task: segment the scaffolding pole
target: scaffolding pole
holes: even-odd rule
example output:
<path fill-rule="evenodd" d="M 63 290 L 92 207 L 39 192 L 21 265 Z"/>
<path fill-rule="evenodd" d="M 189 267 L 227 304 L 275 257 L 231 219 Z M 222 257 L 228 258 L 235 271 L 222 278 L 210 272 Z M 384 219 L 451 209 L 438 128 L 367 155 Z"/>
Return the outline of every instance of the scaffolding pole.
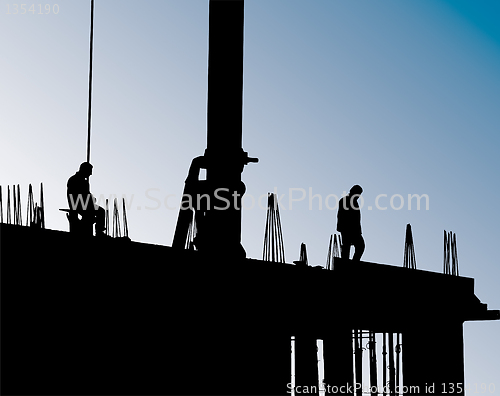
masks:
<path fill-rule="evenodd" d="M 377 368 L 376 349 L 375 334 L 372 330 L 369 333 L 369 342 L 370 364 L 370 380 L 371 396 L 377 396 L 378 392 L 377 387 L 378 387 L 377 374 Z"/>
<path fill-rule="evenodd" d="M 355 383 L 362 384 L 362 350 L 361 346 L 362 338 L 362 334 L 361 330 L 355 329 L 354 331 L 355 353 L 355 371 L 356 379 Z M 362 387 L 357 387 L 356 392 L 356 396 L 362 396 Z"/>
<path fill-rule="evenodd" d="M 392 333 L 388 333 L 388 337 L 389 361 L 389 385 L 390 395 L 393 396 L 395 395 L 395 375 L 394 354 L 394 334 Z"/>
<path fill-rule="evenodd" d="M 395 349 L 396 355 L 396 390 L 399 390 L 401 385 L 400 380 L 400 353 L 401 349 L 400 338 L 400 333 L 397 333 L 397 340 Z"/>
<path fill-rule="evenodd" d="M 387 333 L 383 333 L 383 353 L 382 351 L 383 359 L 383 373 L 382 371 L 383 377 L 383 396 L 387 395 L 386 394 L 387 378 L 387 344 L 386 340 L 387 336 Z"/>

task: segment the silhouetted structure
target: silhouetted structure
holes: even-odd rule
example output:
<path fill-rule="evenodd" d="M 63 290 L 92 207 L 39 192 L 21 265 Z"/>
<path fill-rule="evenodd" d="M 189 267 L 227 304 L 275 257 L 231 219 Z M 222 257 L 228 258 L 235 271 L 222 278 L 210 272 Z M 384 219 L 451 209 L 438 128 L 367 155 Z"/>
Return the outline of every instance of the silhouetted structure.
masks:
<path fill-rule="evenodd" d="M 363 339 L 369 342 L 370 385 L 376 385 L 377 338 L 382 337 L 383 383 L 389 383 L 389 393 L 395 393 L 400 371 L 411 394 L 438 394 L 446 392 L 434 386 L 464 383 L 463 321 L 500 319 L 500 312 L 491 310 L 475 296 L 473 279 L 387 265 L 335 258 L 332 272 L 308 266 L 305 243 L 301 245 L 299 265 L 246 259 L 240 244 L 240 201 L 225 211 L 212 211 L 216 203 L 206 200 L 194 209 L 194 218 L 199 232 L 195 244 L 200 251 L 184 250 L 194 208 L 180 211 L 173 248 L 106 238 L 81 239 L 64 232 L 0 224 L 2 309 L 2 394 L 121 394 L 288 395 L 291 369 L 290 339 L 295 336 L 295 384 L 300 393 L 317 394 L 318 378 L 316 340 L 323 339 L 326 384 L 330 393 L 351 393 L 355 383 L 363 377 Z M 250 160 L 241 147 L 241 70 L 243 19 L 243 1 L 210 0 L 209 120 L 207 152 L 193 161 L 184 190 L 195 201 L 200 192 L 216 199 L 216 189 L 225 188 L 224 194 L 244 192 L 241 176 L 243 165 Z M 349 223 L 342 229 L 343 257 L 353 243 Z M 199 169 L 207 168 L 207 182 L 199 181 Z M 374 285 L 391 293 L 373 293 Z M 88 187 L 82 194 L 91 197 Z M 356 256 L 363 252 L 356 247 Z"/>
<path fill-rule="evenodd" d="M 308 266 L 307 252 L 305 243 L 301 243 L 300 249 L 300 253 L 299 260 L 295 261 L 294 260 L 294 264 L 301 266 Z"/>
<path fill-rule="evenodd" d="M 91 128 L 92 90 L 93 61 L 93 38 L 94 30 L 93 26 L 94 18 L 94 0 L 91 0 L 91 11 L 90 34 L 90 42 L 89 65 L 89 81 L 88 104 L 88 109 L 87 132 L 87 156 L 86 162 L 90 163 L 90 158 L 91 136 Z"/>
<path fill-rule="evenodd" d="M 450 231 L 447 235 L 446 229 L 444 232 L 444 249 L 443 272 L 444 274 L 459 275 L 458 264 L 458 257 L 456 245 L 456 235 Z M 449 266 L 451 261 L 451 267 Z"/>
<path fill-rule="evenodd" d="M 274 261 L 284 263 L 285 261 L 285 255 L 281 224 L 278 204 L 276 195 L 273 193 L 268 193 L 268 200 L 266 224 L 265 230 L 263 254 L 263 261 Z"/>
<path fill-rule="evenodd" d="M 340 258 L 341 256 L 342 247 L 342 243 L 340 234 L 338 235 L 335 234 L 334 236 L 333 255 L 334 258 Z"/>
<path fill-rule="evenodd" d="M 250 158 L 242 147 L 242 111 L 244 0 L 227 1 L 213 0 L 209 4 L 209 49 L 208 72 L 207 135 L 207 147 L 203 156 L 195 158 L 192 163 L 187 178 L 172 247 L 183 249 L 185 244 L 194 209 L 194 215 L 197 226 L 197 234 L 194 244 L 199 251 L 216 254 L 220 257 L 237 257 L 244 258 L 246 254 L 241 244 L 241 200 L 246 188 L 241 179 L 242 168 L 250 162 L 257 162 L 257 158 Z M 200 169 L 206 169 L 206 181 L 199 181 L 199 175 Z"/>
<path fill-rule="evenodd" d="M 45 228 L 44 202 L 43 197 L 43 185 L 41 182 L 40 189 L 40 204 L 38 204 L 34 201 L 32 185 L 29 185 L 28 199 L 27 216 L 26 221 L 26 225 L 33 226 L 31 227 Z"/>
<path fill-rule="evenodd" d="M 18 225 L 22 225 L 21 203 L 20 192 L 20 187 L 18 183 L 16 191 L 16 186 L 13 186 L 13 208 L 14 220 L 14 224 Z"/>
<path fill-rule="evenodd" d="M 463 321 L 499 319 L 499 312 L 490 310 L 475 296 L 473 279 L 393 266 L 336 259 L 333 271 L 259 260 L 207 261 L 207 256 L 198 252 L 108 238 L 89 238 L 85 243 L 65 232 L 2 224 L 0 229 L 2 266 L 2 394 L 226 394 L 287 394 L 291 373 L 290 337 L 296 336 L 296 386 L 314 386 L 318 380 L 316 340 L 323 339 L 326 385 L 333 386 L 354 385 L 354 375 L 363 376 L 354 363 L 354 331 L 370 342 L 370 331 L 380 340 L 382 333 L 402 333 L 401 368 L 405 386 L 421 386 L 425 395 L 425 383 L 463 382 L 463 348 L 462 327 Z M 387 376 L 396 385 L 397 347 L 401 342 L 386 340 L 386 354 L 381 356 L 380 344 L 371 352 L 380 363 L 386 357 Z M 373 285 L 392 293 L 373 293 Z M 192 371 L 200 368 L 194 380 Z"/>
<path fill-rule="evenodd" d="M 109 234 L 110 227 L 109 226 L 109 201 L 110 200 L 106 199 L 105 204 L 105 231 L 107 236 L 111 236 Z"/>
<path fill-rule="evenodd" d="M 109 218 L 109 202 L 107 198 L 105 202 L 106 207 L 105 212 L 105 235 L 115 238 L 123 238 L 129 240 L 127 215 L 126 214 L 126 210 L 125 199 L 122 199 L 122 222 L 120 220 L 120 213 L 117 198 L 113 199 L 113 211 L 111 216 L 112 222 L 112 233 L 110 236 Z M 123 232 L 122 229 L 122 225 L 123 223 Z"/>
<path fill-rule="evenodd" d="M 405 241 L 404 256 L 403 267 L 408 268 L 416 269 L 416 262 L 414 248 L 412 233 L 410 224 L 407 224 L 406 230 Z"/>
<path fill-rule="evenodd" d="M 44 206 L 43 195 L 43 185 L 41 182 L 40 187 L 40 199 L 39 204 L 34 201 L 32 185 L 29 183 L 26 213 L 26 226 L 41 228 L 45 228 Z M 12 185 L 13 199 L 13 216 L 11 212 L 10 186 L 7 186 L 6 224 L 22 225 L 22 206 L 20 185 Z M 0 223 L 4 223 L 2 187 L 0 185 Z"/>
<path fill-rule="evenodd" d="M 333 265 L 332 264 L 333 259 L 332 254 L 333 246 L 333 235 L 331 235 L 330 238 L 329 246 L 327 256 L 326 264 L 325 268 L 328 270 L 332 269 Z"/>
<path fill-rule="evenodd" d="M 116 197 L 114 200 L 113 211 L 113 235 L 111 235 L 115 238 L 119 238 L 122 236 L 121 233 L 121 229 L 119 211 Z"/>
<path fill-rule="evenodd" d="M 353 258 L 354 261 L 359 261 L 361 258 L 365 248 L 365 243 L 362 235 L 361 226 L 361 216 L 358 199 L 363 190 L 359 185 L 355 185 L 351 189 L 348 195 L 344 197 L 340 200 L 337 218 L 337 230 L 342 234 L 342 258 L 349 259 L 351 245 L 355 246 L 355 252 Z"/>
<path fill-rule="evenodd" d="M 195 240 L 197 232 L 197 229 L 195 219 L 193 215 L 190 223 L 188 228 L 188 232 L 186 242 L 185 249 L 190 250 L 195 250 L 194 240 Z"/>
<path fill-rule="evenodd" d="M 336 235 L 331 235 L 329 245 L 327 257 L 326 266 L 325 268 L 331 270 L 333 269 L 333 264 L 334 258 L 340 258 L 341 256 L 341 248 L 340 250 L 341 242 L 340 235 L 334 234 Z"/>
<path fill-rule="evenodd" d="M 11 213 L 10 196 L 10 186 L 8 186 L 7 189 L 7 212 L 6 216 L 7 224 L 11 224 Z"/>

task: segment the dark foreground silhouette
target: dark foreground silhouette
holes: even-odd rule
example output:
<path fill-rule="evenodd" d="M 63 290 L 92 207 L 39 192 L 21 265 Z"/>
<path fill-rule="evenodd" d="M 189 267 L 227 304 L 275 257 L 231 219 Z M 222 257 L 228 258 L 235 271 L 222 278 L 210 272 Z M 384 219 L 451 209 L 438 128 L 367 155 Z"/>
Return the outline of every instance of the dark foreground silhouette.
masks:
<path fill-rule="evenodd" d="M 498 319 L 498 311 L 491 311 L 474 296 L 474 279 L 400 267 L 335 259 L 334 270 L 249 259 L 225 261 L 198 252 L 116 239 L 89 238 L 84 240 L 66 232 L 0 224 L 1 248 L 2 394 L 79 394 L 286 395 L 291 378 L 290 337 L 296 337 L 296 386 L 311 386 L 318 383 L 316 340 L 323 339 L 326 379 L 329 386 L 353 384 L 353 329 L 370 330 L 376 333 L 402 333 L 402 367 L 405 386 L 463 382 L 463 321 Z M 382 369 L 381 345 L 377 345 L 379 369 Z"/>
<path fill-rule="evenodd" d="M 291 393 L 291 336 L 296 337 L 295 386 L 317 395 L 318 378 L 316 340 L 323 339 L 326 383 L 337 394 L 353 394 L 354 376 L 362 379 L 359 363 L 364 329 L 373 333 L 403 334 L 402 368 L 405 385 L 419 387 L 421 394 L 440 394 L 429 384 L 464 382 L 463 321 L 499 319 L 499 311 L 491 311 L 474 296 L 474 279 L 336 258 L 331 272 L 306 265 L 305 254 L 300 265 L 246 259 L 241 240 L 241 196 L 245 191 L 240 175 L 246 163 L 252 162 L 241 146 L 241 128 L 243 53 L 243 0 L 223 1 L 210 0 L 208 134 L 204 163 L 193 165 L 193 184 L 188 176 L 185 188 L 191 194 L 199 193 L 202 186 L 197 174 L 201 168 L 206 168 L 209 195 L 223 187 L 227 198 L 238 192 L 239 201 L 218 212 L 202 208 L 195 215 L 200 226 L 196 251 L 184 250 L 191 218 L 180 213 L 172 248 L 114 239 L 78 238 L 78 234 L 1 224 L 2 394 L 41 394 L 284 395 Z M 96 223 L 96 233 L 103 233 L 102 211 L 93 208 L 88 179 L 92 172 L 86 164 L 68 183 L 68 196 L 81 195 L 91 201 L 87 209 L 70 206 L 87 224 Z M 341 229 L 344 238 L 356 247 L 355 260 L 362 255 L 361 228 L 359 234 Z M 353 333 L 358 357 L 353 368 Z M 389 338 L 388 353 L 396 352 Z"/>

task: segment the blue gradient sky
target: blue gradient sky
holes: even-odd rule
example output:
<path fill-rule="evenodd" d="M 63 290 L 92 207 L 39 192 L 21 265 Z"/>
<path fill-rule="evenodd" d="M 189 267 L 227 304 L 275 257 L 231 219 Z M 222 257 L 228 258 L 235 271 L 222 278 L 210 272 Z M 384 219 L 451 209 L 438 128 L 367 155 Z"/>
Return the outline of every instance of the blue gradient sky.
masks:
<path fill-rule="evenodd" d="M 500 103 L 500 3 L 495 0 L 422 0 L 418 1 L 380 0 L 246 0 L 245 17 L 244 107 L 243 148 L 261 161 L 247 166 L 243 174 L 248 196 L 258 197 L 276 188 L 285 198 L 281 213 L 287 262 L 298 259 L 301 241 L 307 244 L 310 264 L 325 265 L 329 237 L 336 229 L 336 211 L 325 209 L 324 198 L 331 193 L 339 196 L 354 184 L 363 185 L 365 205 L 361 215 L 366 246 L 365 261 L 402 265 L 406 223 L 412 223 L 417 263 L 419 269 L 442 272 L 443 229 L 456 232 L 461 275 L 476 278 L 476 295 L 492 309 L 500 309 L 498 252 L 500 214 L 497 153 L 499 147 Z M 145 194 L 161 200 L 173 193 L 167 204 L 177 207 L 191 159 L 204 153 L 206 142 L 208 0 L 123 1 L 96 0 L 92 154 L 94 173 L 91 180 L 93 194 L 135 195 L 128 213 L 131 239 L 170 246 L 178 212 L 158 205 Z M 57 209 L 66 207 L 65 182 L 85 159 L 89 29 L 89 1 L 58 0 L 58 15 L 7 14 L 7 4 L 13 14 L 13 3 L 2 0 L 0 12 L 0 134 L 0 185 L 21 184 L 24 201 L 28 184 L 44 182 L 47 227 L 67 231 L 66 217 Z M 465 323 L 466 382 L 494 384 L 500 394 L 499 322 L 475 323 Z M 261 259 L 266 212 L 257 207 L 243 212 L 243 243 L 249 257 Z M 316 198 L 310 211 L 308 198 L 289 207 L 289 188 L 302 188 L 324 197 L 321 211 Z M 375 210 L 375 196 L 401 194 L 406 204 L 402 210 Z M 407 194 L 428 194 L 430 205 L 428 211 L 407 208 Z M 389 197 L 380 202 L 389 207 Z"/>

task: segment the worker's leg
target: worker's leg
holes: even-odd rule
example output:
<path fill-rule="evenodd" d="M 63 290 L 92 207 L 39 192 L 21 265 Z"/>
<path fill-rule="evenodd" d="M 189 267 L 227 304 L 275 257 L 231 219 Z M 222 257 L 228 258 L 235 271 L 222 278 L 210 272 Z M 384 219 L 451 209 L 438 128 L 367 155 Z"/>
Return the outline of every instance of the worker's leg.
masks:
<path fill-rule="evenodd" d="M 364 239 L 362 235 L 358 235 L 354 240 L 353 243 L 355 248 L 355 252 L 353 257 L 353 261 L 360 261 L 362 255 L 365 249 L 365 244 Z"/>
<path fill-rule="evenodd" d="M 105 230 L 105 211 L 102 207 L 98 206 L 95 211 L 95 227 L 96 235 L 103 234 L 104 234 Z"/>
<path fill-rule="evenodd" d="M 352 244 L 352 240 L 350 235 L 346 233 L 342 233 L 342 239 L 341 258 L 344 259 L 349 259 L 350 255 L 350 248 Z"/>
<path fill-rule="evenodd" d="M 88 206 L 86 210 L 80 209 L 76 212 L 81 216 L 81 220 L 78 221 L 78 225 L 79 231 L 82 235 L 89 236 L 93 236 L 94 215 L 94 211 L 89 207 Z"/>

